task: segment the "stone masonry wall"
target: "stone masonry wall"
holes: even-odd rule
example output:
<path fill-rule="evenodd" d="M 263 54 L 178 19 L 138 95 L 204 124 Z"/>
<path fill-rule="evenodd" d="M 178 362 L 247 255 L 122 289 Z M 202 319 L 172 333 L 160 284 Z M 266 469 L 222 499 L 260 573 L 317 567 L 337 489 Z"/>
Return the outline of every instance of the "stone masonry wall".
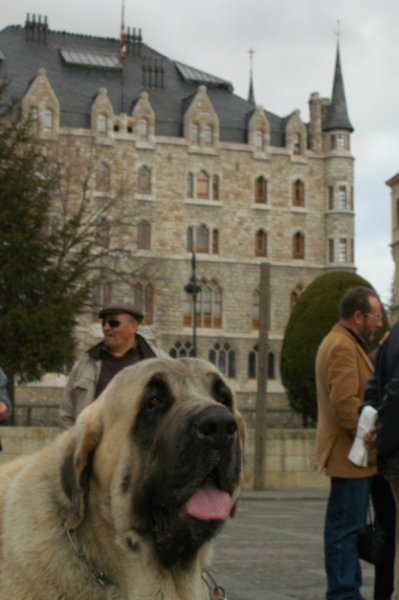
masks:
<path fill-rule="evenodd" d="M 266 436 L 265 489 L 327 489 L 329 479 L 323 475 L 316 473 L 314 469 L 315 443 L 315 430 L 293 429 L 289 430 L 269 429 Z M 4 450 L 0 454 L 0 464 L 7 462 L 22 455 L 29 455 L 49 445 L 59 432 L 58 428 L 30 427 L 10 427 L 0 426 L 0 436 Z M 253 471 L 254 463 L 254 430 L 249 427 L 247 444 L 245 454 L 245 466 L 244 489 L 252 489 L 254 477 Z"/>

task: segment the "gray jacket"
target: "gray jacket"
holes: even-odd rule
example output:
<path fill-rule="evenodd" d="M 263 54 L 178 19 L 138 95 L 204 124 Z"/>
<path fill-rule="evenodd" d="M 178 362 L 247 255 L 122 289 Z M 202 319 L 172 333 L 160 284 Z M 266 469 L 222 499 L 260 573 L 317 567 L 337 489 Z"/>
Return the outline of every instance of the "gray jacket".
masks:
<path fill-rule="evenodd" d="M 3 402 L 7 407 L 7 413 L 5 419 L 2 420 L 4 421 L 9 419 L 12 413 L 12 407 L 10 399 L 6 388 L 8 380 L 7 377 L 0 367 L 0 402 Z"/>
<path fill-rule="evenodd" d="M 105 345 L 103 341 L 87 351 L 83 355 L 74 365 L 70 373 L 66 387 L 63 393 L 60 405 L 60 428 L 67 429 L 75 423 L 77 417 L 82 410 L 92 403 L 95 397 L 96 386 L 100 375 L 102 363 L 101 358 L 101 351 Z M 140 353 L 143 359 L 158 357 L 161 358 L 170 358 L 162 350 L 151 344 L 140 335 L 136 333 L 136 337 L 139 347 Z"/>

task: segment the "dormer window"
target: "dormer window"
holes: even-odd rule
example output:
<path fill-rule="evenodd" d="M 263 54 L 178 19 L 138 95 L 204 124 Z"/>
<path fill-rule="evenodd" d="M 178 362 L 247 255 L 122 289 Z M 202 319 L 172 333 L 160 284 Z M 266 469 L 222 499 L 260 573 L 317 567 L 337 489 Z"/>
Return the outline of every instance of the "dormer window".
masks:
<path fill-rule="evenodd" d="M 97 123 L 98 129 L 98 135 L 102 136 L 106 136 L 107 130 L 107 120 L 105 116 L 104 115 L 100 115 L 99 114 Z"/>
<path fill-rule="evenodd" d="M 37 133 L 38 121 L 38 109 L 36 108 L 31 108 L 29 115 L 29 117 L 31 128 L 32 133 Z"/>
<path fill-rule="evenodd" d="M 148 121 L 145 119 L 140 119 L 139 126 L 139 134 L 141 138 L 146 139 L 147 139 L 148 135 Z"/>
<path fill-rule="evenodd" d="M 264 145 L 263 132 L 261 131 L 256 131 L 255 134 L 255 145 L 256 149 L 261 150 L 262 150 Z"/>
<path fill-rule="evenodd" d="M 212 145 L 212 126 L 210 125 L 206 125 L 204 129 L 204 145 L 207 147 L 211 147 Z"/>
<path fill-rule="evenodd" d="M 46 109 L 44 113 L 44 131 L 48 133 L 52 131 L 53 127 L 53 113 L 51 109 Z"/>
<path fill-rule="evenodd" d="M 300 155 L 301 153 L 300 142 L 301 144 L 301 139 L 299 134 L 294 134 L 293 139 L 293 154 L 296 155 Z"/>
<path fill-rule="evenodd" d="M 198 146 L 199 142 L 199 129 L 198 125 L 195 124 L 191 126 L 191 144 L 197 146 Z"/>

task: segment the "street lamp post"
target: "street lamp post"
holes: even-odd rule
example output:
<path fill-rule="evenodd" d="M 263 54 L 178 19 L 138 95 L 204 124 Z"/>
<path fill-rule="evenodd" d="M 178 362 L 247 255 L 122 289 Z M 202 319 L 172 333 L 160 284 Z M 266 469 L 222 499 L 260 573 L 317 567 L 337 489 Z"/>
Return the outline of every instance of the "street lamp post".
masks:
<path fill-rule="evenodd" d="M 191 278 L 189 282 L 184 289 L 187 293 L 191 295 L 193 300 L 193 354 L 195 358 L 197 355 L 197 351 L 196 328 L 196 301 L 198 293 L 201 291 L 201 287 L 198 284 L 196 278 L 196 262 L 195 253 L 193 250 L 192 255 L 192 273 Z"/>

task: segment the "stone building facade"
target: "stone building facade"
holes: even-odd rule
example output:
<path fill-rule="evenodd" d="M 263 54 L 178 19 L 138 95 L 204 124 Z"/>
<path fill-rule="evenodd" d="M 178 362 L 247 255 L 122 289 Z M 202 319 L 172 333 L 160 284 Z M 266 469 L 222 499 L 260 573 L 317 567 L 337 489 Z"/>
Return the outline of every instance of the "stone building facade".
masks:
<path fill-rule="evenodd" d="M 88 188 L 93 209 L 122 193 L 118 216 L 125 222 L 115 236 L 105 219 L 99 226 L 105 244 L 126 249 L 126 261 L 132 260 L 132 270 L 142 264 L 142 273 L 130 288 L 103 279 L 93 280 L 93 311 L 109 300 L 135 301 L 147 314 L 143 332 L 156 337 L 159 345 L 173 356 L 184 356 L 192 351 L 193 322 L 192 298 L 184 289 L 191 276 L 193 250 L 196 254 L 196 274 L 201 290 L 197 298 L 197 333 L 198 355 L 215 363 L 232 380 L 242 406 L 254 404 L 259 323 L 260 265 L 267 260 L 271 268 L 268 407 L 282 407 L 286 399 L 279 375 L 280 350 L 287 321 L 298 296 L 317 276 L 334 269 L 354 270 L 354 226 L 353 157 L 350 150 L 350 136 L 353 130 L 347 111 L 338 47 L 331 100 L 312 93 L 309 101 L 310 121 L 305 123 L 296 109 L 286 117 L 278 117 L 252 101 L 235 96 L 230 82 L 168 59 L 144 44 L 140 31 L 127 31 L 127 57 L 122 65 L 119 55 L 119 41 L 50 31 L 47 21 L 28 16 L 24 27 L 10 26 L 0 32 L 0 76 L 7 75 L 11 81 L 9 93 L 22 99 L 22 114 L 31 119 L 34 130 L 49 155 L 74 169 L 70 182 L 71 197 L 78 203 L 85 177 L 90 173 Z M 81 350 L 102 335 L 90 310 L 77 331 Z"/>

